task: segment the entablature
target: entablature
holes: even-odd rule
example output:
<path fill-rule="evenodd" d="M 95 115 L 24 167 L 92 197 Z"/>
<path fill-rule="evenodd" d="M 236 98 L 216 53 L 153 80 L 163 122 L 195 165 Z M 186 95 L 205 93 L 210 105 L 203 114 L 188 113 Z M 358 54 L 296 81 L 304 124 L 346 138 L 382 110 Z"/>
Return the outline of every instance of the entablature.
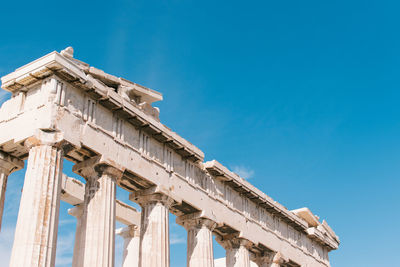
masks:
<path fill-rule="evenodd" d="M 142 129 L 147 132 L 159 141 L 167 144 L 179 154 L 193 161 L 202 161 L 205 153 L 161 123 L 153 116 L 147 114 L 140 108 L 147 105 L 137 105 L 132 101 L 128 100 L 116 91 L 117 89 L 108 86 L 100 80 L 94 78 L 91 74 L 96 73 L 96 76 L 100 76 L 100 72 L 90 68 L 85 68 L 88 74 L 78 66 L 57 52 L 55 51 L 28 64 L 1 78 L 2 84 L 2 88 L 16 95 L 20 90 L 24 91 L 31 85 L 54 74 L 74 86 L 84 91 L 88 94 L 100 104 L 125 119 L 133 125 Z M 153 96 L 151 101 L 155 101 L 156 92 L 123 79 L 118 78 L 122 84 L 127 84 L 131 83 L 135 88 L 139 88 L 143 91 L 148 90 Z M 108 75 L 105 79 L 109 79 L 113 75 Z M 162 97 L 157 98 L 161 101 Z"/>
<path fill-rule="evenodd" d="M 216 160 L 212 160 L 204 163 L 205 169 L 218 180 L 230 185 L 234 190 L 249 198 L 254 202 L 263 207 L 269 212 L 280 217 L 289 224 L 293 226 L 297 230 L 306 232 L 310 237 L 323 245 L 327 246 L 331 249 L 338 249 L 339 240 L 336 236 L 324 235 L 322 231 L 316 228 L 318 226 L 323 226 L 313 214 L 306 208 L 293 211 L 295 212 L 290 211 L 280 204 L 255 187 L 235 173 L 232 172 Z"/>

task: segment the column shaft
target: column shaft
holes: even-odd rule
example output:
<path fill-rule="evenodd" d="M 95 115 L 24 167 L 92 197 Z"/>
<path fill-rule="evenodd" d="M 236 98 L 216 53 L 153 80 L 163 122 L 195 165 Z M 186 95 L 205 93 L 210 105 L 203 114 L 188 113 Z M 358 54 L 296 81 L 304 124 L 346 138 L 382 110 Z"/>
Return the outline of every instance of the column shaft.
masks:
<path fill-rule="evenodd" d="M 217 241 L 225 248 L 226 252 L 226 267 L 250 267 L 250 255 L 249 248 L 251 247 L 252 243 L 246 239 L 240 238 L 233 236 L 227 236 L 223 237 L 217 236 Z"/>
<path fill-rule="evenodd" d="M 50 145 L 38 145 L 31 148 L 29 152 L 28 164 L 22 193 L 11 258 L 10 263 L 10 267 L 43 266 L 49 267 L 55 265 L 56 246 L 59 214 L 62 166 L 62 153 L 61 149 Z"/>
<path fill-rule="evenodd" d="M 212 232 L 216 224 L 216 223 L 206 218 L 202 218 L 199 213 L 190 213 L 177 218 L 176 222 L 181 225 L 183 225 L 187 231 L 187 267 L 214 267 L 213 247 Z"/>
<path fill-rule="evenodd" d="M 120 229 L 117 230 L 117 234 L 123 237 L 124 239 L 123 258 L 123 262 L 122 266 L 125 267 L 138 267 L 139 265 L 139 260 L 140 238 L 140 234 L 139 229 L 138 227 L 134 225 L 130 225 L 130 226 Z"/>
<path fill-rule="evenodd" d="M 243 245 L 238 246 L 240 247 L 232 247 L 227 249 L 226 252 L 226 263 L 227 267 L 250 267 L 250 263 L 249 250 Z"/>
<path fill-rule="evenodd" d="M 141 202 L 142 209 L 141 216 L 140 239 L 140 246 L 139 267 L 169 267 L 170 263 L 169 240 L 169 205 L 164 201 L 150 200 L 152 201 Z"/>
<path fill-rule="evenodd" d="M 81 251 L 82 247 L 81 249 L 82 229 L 82 219 L 83 209 L 81 204 L 80 204 L 68 210 L 68 213 L 73 216 L 77 218 L 75 237 L 74 247 L 73 254 L 72 267 L 77 267 L 82 266 Z"/>
<path fill-rule="evenodd" d="M 83 253 L 82 258 L 83 266 L 109 267 L 114 266 L 115 228 L 115 210 L 116 188 L 115 179 L 105 172 L 97 179 L 94 177 L 89 178 L 86 183 L 82 226 L 83 230 L 81 236 L 81 243 L 84 248 L 81 253 Z"/>
<path fill-rule="evenodd" d="M 214 267 L 213 251 L 212 238 L 212 233 L 210 229 L 205 226 L 199 227 L 201 228 L 194 227 L 188 230 L 188 237 L 187 246 L 188 244 L 187 253 L 187 267 Z"/>

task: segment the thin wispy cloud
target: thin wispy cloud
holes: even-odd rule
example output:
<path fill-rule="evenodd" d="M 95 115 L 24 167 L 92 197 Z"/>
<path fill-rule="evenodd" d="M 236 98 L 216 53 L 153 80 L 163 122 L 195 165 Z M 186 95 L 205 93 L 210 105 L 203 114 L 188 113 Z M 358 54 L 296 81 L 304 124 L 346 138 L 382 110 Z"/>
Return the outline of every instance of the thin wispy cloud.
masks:
<path fill-rule="evenodd" d="M 56 266 L 58 267 L 67 266 L 71 266 L 72 262 L 72 254 L 74 245 L 75 231 L 71 231 L 67 233 L 58 237 L 57 243 L 56 258 Z"/>
<path fill-rule="evenodd" d="M 74 224 L 76 223 L 76 220 L 74 219 L 63 219 L 59 221 L 59 226 Z"/>
<path fill-rule="evenodd" d="M 6 214 L 3 219 L 7 220 L 13 218 L 17 219 L 16 218 L 18 214 L 19 209 L 20 201 L 22 186 L 19 181 L 16 180 L 11 178 L 18 178 L 14 176 L 13 177 L 9 177 L 7 184 L 7 188 L 5 200 L 4 214 Z"/>
<path fill-rule="evenodd" d="M 9 98 L 10 93 L 1 89 L 0 90 L 0 105 Z"/>
<path fill-rule="evenodd" d="M 8 266 L 12 248 L 14 237 L 15 227 L 2 227 L 0 237 L 0 259 L 1 259 L 0 263 L 0 267 L 4 267 Z"/>
<path fill-rule="evenodd" d="M 9 265 L 14 238 L 15 229 L 19 207 L 20 200 L 22 187 L 23 183 L 24 171 L 19 171 L 11 174 L 8 178 L 6 194 L 5 199 L 3 216 L 2 221 L 2 228 L 0 234 L 0 267 L 5 267 Z"/>
<path fill-rule="evenodd" d="M 123 261 L 124 243 L 124 239 L 120 236 L 116 235 L 115 240 L 115 266 L 122 266 Z"/>
<path fill-rule="evenodd" d="M 233 172 L 237 174 L 241 177 L 245 179 L 250 179 L 254 174 L 254 170 L 251 169 L 244 166 L 233 166 L 232 168 Z"/>
<path fill-rule="evenodd" d="M 187 240 L 183 237 L 176 234 L 172 233 L 170 237 L 170 243 L 171 245 L 178 244 L 184 244 L 186 241 Z"/>

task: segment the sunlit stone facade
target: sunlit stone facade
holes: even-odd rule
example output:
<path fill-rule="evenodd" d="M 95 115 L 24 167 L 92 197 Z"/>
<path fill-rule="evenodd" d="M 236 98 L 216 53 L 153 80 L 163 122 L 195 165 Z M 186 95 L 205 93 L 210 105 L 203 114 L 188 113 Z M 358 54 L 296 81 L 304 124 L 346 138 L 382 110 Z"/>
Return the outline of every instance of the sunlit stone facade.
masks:
<path fill-rule="evenodd" d="M 74 58 L 72 47 L 59 52 L 53 52 L 18 69 L 2 78 L 2 88 L 12 93 L 12 97 L 0 107 L 0 219 L 3 208 L 7 177 L 11 172 L 23 168 L 23 160 L 28 159 L 25 179 L 10 266 L 54 266 L 60 201 L 65 201 L 75 206 L 69 213 L 77 218 L 77 231 L 72 266 L 113 266 L 115 253 L 123 254 L 123 266 L 160 267 L 169 265 L 169 212 L 177 216 L 177 222 L 188 231 L 187 267 L 214 266 L 212 236 L 226 249 L 226 266 L 294 266 L 315 267 L 330 266 L 328 253 L 338 248 L 339 239 L 326 222 L 321 221 L 306 208 L 290 211 L 215 160 L 206 162 L 202 151 L 162 124 L 159 119 L 159 109 L 152 104 L 163 99 L 160 93 L 124 79 L 106 73 Z M 142 207 L 141 214 L 129 205 L 116 199 L 116 186 L 130 192 L 130 199 Z M 86 182 L 82 183 L 63 174 L 62 163 L 64 159 L 74 162 L 74 172 L 82 176 Z M 115 232 L 124 238 L 124 251 L 115 251 Z M 128 228 L 115 230 L 115 221 L 123 222 Z"/>

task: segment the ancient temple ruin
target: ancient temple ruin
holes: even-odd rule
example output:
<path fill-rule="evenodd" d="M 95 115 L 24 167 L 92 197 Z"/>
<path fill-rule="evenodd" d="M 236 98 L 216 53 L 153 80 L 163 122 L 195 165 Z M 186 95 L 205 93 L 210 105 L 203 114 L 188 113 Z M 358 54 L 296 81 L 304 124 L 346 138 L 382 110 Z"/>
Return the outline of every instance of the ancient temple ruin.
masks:
<path fill-rule="evenodd" d="M 3 211 L 7 175 L 22 168 L 26 159 L 27 166 L 10 263 L 11 267 L 42 266 L 54 266 L 56 247 L 60 200 L 75 205 L 69 212 L 77 221 L 73 262 L 73 266 L 98 267 L 114 266 L 114 253 L 124 253 L 124 267 L 169 267 L 169 212 L 177 215 L 177 222 L 187 230 L 187 267 L 214 267 L 212 235 L 226 249 L 226 267 L 248 267 L 251 261 L 261 266 L 322 267 L 330 266 L 328 253 L 338 248 L 339 239 L 326 222 L 320 221 L 307 207 L 290 211 L 215 160 L 206 162 L 202 151 L 160 122 L 159 110 L 151 104 L 163 99 L 160 93 L 130 81 L 106 73 L 74 58 L 72 47 L 59 52 L 53 52 L 28 64 L 1 78 L 3 89 L 12 93 L 12 97 L 0 107 L 0 224 Z M 130 192 L 130 200 L 142 206 L 140 213 L 129 205 L 116 199 L 116 186 Z M 85 184 L 63 174 L 63 159 L 74 162 L 73 171 L 85 179 Z M 124 237 L 124 251 L 114 251 L 116 233 Z M 115 230 L 116 220 L 126 225 L 124 229 Z"/>

